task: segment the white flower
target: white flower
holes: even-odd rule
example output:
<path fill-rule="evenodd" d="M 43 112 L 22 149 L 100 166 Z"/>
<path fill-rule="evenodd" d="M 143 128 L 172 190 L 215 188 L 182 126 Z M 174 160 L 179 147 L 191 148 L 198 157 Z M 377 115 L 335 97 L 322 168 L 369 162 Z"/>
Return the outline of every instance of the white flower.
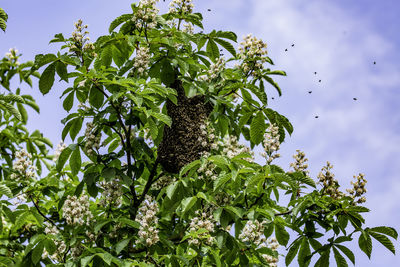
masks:
<path fill-rule="evenodd" d="M 85 195 L 81 195 L 79 199 L 74 195 L 74 196 L 69 195 L 64 203 L 62 210 L 63 210 L 63 216 L 66 220 L 67 224 L 74 225 L 83 225 L 85 221 L 83 220 L 86 219 L 87 223 L 85 224 L 89 224 L 89 222 L 93 217 L 93 216 L 89 209 L 89 200 L 87 196 Z"/>
<path fill-rule="evenodd" d="M 158 230 L 157 231 L 158 218 L 156 214 L 159 210 L 157 202 L 150 196 L 146 195 L 145 198 L 140 207 L 137 215 L 135 219 L 140 225 L 140 228 L 138 233 L 139 237 L 136 241 L 137 244 L 141 243 L 145 243 L 147 246 L 151 246 L 159 241 Z"/>

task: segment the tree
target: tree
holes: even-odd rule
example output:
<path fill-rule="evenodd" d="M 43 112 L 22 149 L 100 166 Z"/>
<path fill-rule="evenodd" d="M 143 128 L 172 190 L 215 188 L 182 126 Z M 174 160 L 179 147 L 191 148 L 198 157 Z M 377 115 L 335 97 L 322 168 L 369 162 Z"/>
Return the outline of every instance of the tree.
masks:
<path fill-rule="evenodd" d="M 346 258 L 355 264 L 353 252 L 343 245 L 357 237 L 360 249 L 370 256 L 372 248 L 371 236 L 394 253 L 394 247 L 389 237 L 397 239 L 397 231 L 389 227 L 365 227 L 362 213 L 370 211 L 363 206 L 366 180 L 360 173 L 347 193 L 340 191 L 329 161 L 318 176 L 318 186 L 308 174 L 305 154 L 298 150 L 291 170 L 286 171 L 272 162 L 278 157 L 279 146 L 294 129 L 287 118 L 268 107 L 267 91 L 271 86 L 281 94 L 281 90 L 271 77 L 286 72 L 268 69 L 274 62 L 267 56 L 266 43 L 250 35 L 235 49 L 232 42 L 237 42 L 236 33 L 228 31 L 195 32 L 194 28 L 203 29 L 201 13 L 194 13 L 191 1 L 174 0 L 168 13 L 159 16 L 155 0 L 142 0 L 137 4 L 132 4 L 132 13 L 119 16 L 110 24 L 109 35 L 99 37 L 95 43 L 90 42 L 87 26 L 80 20 L 75 23 L 75 31 L 69 39 L 58 33 L 50 43 L 63 43 L 58 54 L 39 54 L 33 63 L 17 64 L 18 53 L 13 49 L 0 68 L 2 86 L 9 90 L 9 81 L 15 73 L 30 84 L 30 74 L 39 77 L 37 71 L 43 68 L 39 80 L 39 90 L 45 95 L 51 90 L 56 77 L 68 84 L 62 95 L 64 109 L 70 114 L 61 122 L 65 125 L 61 134 L 64 141 L 68 135 L 73 143 L 67 146 L 62 144 L 54 157 L 49 156 L 44 144 L 51 145 L 37 131 L 32 134 L 33 141 L 29 141 L 26 130 L 23 135 L 9 134 L 12 129 L 22 130 L 26 118 L 23 103 L 35 107 L 33 98 L 16 94 L 0 96 L 1 122 L 5 127 L 0 134 L 6 145 L 2 147 L 1 160 L 2 180 L 0 192 L 8 198 L 1 200 L 2 234 L 0 262 L 4 265 L 37 266 L 41 264 L 52 266 L 201 266 L 276 266 L 279 257 L 277 249 L 280 244 L 288 249 L 285 259 L 287 266 L 297 257 L 299 266 L 308 266 L 315 257 L 317 266 L 328 266 L 331 252 L 338 266 L 347 266 Z M 254 162 L 253 147 L 263 146 L 264 166 Z M 249 141 L 251 149 L 237 142 L 240 136 Z M 8 200 L 18 196 L 25 197 L 13 206 Z M 48 173 L 41 178 L 41 162 L 47 166 Z M 221 51 L 230 53 L 230 59 L 222 58 Z M 291 243 L 289 231 L 295 236 Z M 287 195 L 288 201 L 282 200 L 282 195 Z M 55 164 L 48 163 L 53 157 Z"/>

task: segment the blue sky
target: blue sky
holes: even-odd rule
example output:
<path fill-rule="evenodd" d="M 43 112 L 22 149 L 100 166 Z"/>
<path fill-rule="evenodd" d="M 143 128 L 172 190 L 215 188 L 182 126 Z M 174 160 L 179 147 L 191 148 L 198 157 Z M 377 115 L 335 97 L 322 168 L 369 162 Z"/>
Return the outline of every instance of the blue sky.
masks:
<path fill-rule="evenodd" d="M 282 158 L 277 162 L 287 169 L 297 148 L 303 150 L 309 159 L 311 174 L 314 178 L 328 159 L 333 164 L 336 177 L 344 188 L 349 188 L 352 177 L 362 171 L 368 180 L 367 206 L 373 210 L 367 217 L 367 226 L 389 225 L 400 231 L 400 177 L 400 110 L 398 106 L 400 102 L 400 38 L 398 31 L 400 24 L 400 3 L 396 0 L 278 0 L 194 0 L 195 11 L 204 13 L 206 32 L 217 29 L 236 31 L 240 38 L 246 34 L 251 33 L 267 42 L 269 54 L 275 63 L 275 68 L 285 70 L 289 76 L 277 79 L 283 91 L 283 96 L 279 98 L 271 87 L 267 89 L 270 98 L 270 106 L 289 118 L 295 129 L 294 133 L 281 147 Z M 62 32 L 66 37 L 72 33 L 74 22 L 81 17 L 89 27 L 90 35 L 94 40 L 99 36 L 107 33 L 108 26 L 112 19 L 125 12 L 130 12 L 130 0 L 111 1 L 101 0 L 71 1 L 30 1 L 0 1 L 0 6 L 10 15 L 6 34 L 0 33 L 0 53 L 6 53 L 11 46 L 23 53 L 22 61 L 33 59 L 35 54 L 56 51 L 57 45 L 48 45 L 49 40 L 57 33 Z M 60 95 L 67 85 L 61 82 L 45 97 L 39 95 L 36 82 L 31 92 L 36 98 L 42 109 L 40 116 L 32 114 L 29 123 L 31 129 L 39 129 L 56 144 L 60 141 L 62 126 L 60 121 L 66 114 L 62 109 Z M 375 242 L 371 261 L 357 250 L 356 266 L 396 266 L 400 259 Z M 167 3 L 160 2 L 160 9 L 165 10 Z M 396 249 L 400 249 L 396 242 Z"/>

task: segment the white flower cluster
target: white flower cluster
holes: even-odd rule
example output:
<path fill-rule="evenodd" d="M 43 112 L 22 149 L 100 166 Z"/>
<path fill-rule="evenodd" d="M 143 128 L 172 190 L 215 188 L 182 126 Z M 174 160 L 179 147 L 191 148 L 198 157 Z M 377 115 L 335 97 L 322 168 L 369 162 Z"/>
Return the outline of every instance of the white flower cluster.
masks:
<path fill-rule="evenodd" d="M 121 187 L 120 181 L 117 179 L 115 179 L 109 182 L 102 182 L 101 185 L 104 191 L 102 192 L 101 197 L 99 204 L 104 207 L 105 207 L 109 204 L 113 207 L 118 207 L 122 202 L 121 197 L 123 194 Z"/>
<path fill-rule="evenodd" d="M 182 25 L 184 26 L 183 27 L 182 31 L 189 34 L 193 34 L 194 32 L 194 28 L 192 24 L 190 23 L 186 23 Z"/>
<path fill-rule="evenodd" d="M 169 5 L 169 13 L 192 13 L 193 11 L 194 5 L 192 2 L 192 0 L 172 0 Z"/>
<path fill-rule="evenodd" d="M 191 236 L 188 241 L 189 245 L 194 245 L 198 246 L 199 244 L 203 242 L 208 245 L 211 246 L 215 240 L 215 238 L 210 235 L 214 232 L 215 226 L 215 221 L 212 215 L 203 211 L 201 215 L 199 210 L 196 211 L 197 216 L 191 219 L 191 221 L 189 227 L 189 234 L 191 234 Z"/>
<path fill-rule="evenodd" d="M 205 81 L 210 82 L 219 76 L 220 73 L 225 69 L 226 63 L 225 59 L 222 57 L 220 57 L 215 63 L 211 64 L 209 69 L 206 74 L 206 75 L 200 77 L 201 80 Z"/>
<path fill-rule="evenodd" d="M 139 75 L 143 75 L 150 62 L 150 58 L 149 49 L 148 47 L 139 47 L 136 52 L 136 57 L 134 61 L 134 67 L 136 68 Z"/>
<path fill-rule="evenodd" d="M 350 195 L 350 196 L 354 201 L 357 197 L 359 199 L 355 202 L 360 204 L 366 202 L 366 198 L 363 196 L 361 196 L 367 192 L 367 189 L 365 188 L 367 181 L 364 177 L 365 175 L 361 173 L 357 176 L 358 177 L 354 176 L 352 177 L 358 180 L 356 182 L 352 182 L 350 183 L 354 186 L 353 187 L 352 189 L 346 189 L 346 190 Z"/>
<path fill-rule="evenodd" d="M 85 248 L 79 243 L 77 244 L 73 247 L 71 247 L 71 256 L 74 260 L 78 258 L 79 258 L 84 251 Z"/>
<path fill-rule="evenodd" d="M 92 220 L 93 216 L 89 209 L 90 204 L 89 199 L 87 195 L 82 195 L 78 199 L 74 194 L 73 196 L 69 195 L 65 201 L 62 209 L 63 211 L 63 216 L 66 220 L 67 224 L 72 225 L 85 225 L 83 224 L 89 225 L 91 220 Z"/>
<path fill-rule="evenodd" d="M 18 54 L 18 50 L 14 48 L 10 48 L 9 51 L 10 52 L 5 53 L 5 57 L 10 61 L 12 62 L 14 61 L 16 65 L 17 65 L 21 64 L 17 61 L 19 57 Z"/>
<path fill-rule="evenodd" d="M 208 161 L 207 161 L 201 165 L 197 170 L 199 179 L 206 179 L 216 180 L 218 177 L 216 173 L 214 171 L 216 167 L 212 162 Z"/>
<path fill-rule="evenodd" d="M 334 174 L 330 170 L 334 167 L 329 163 L 331 162 L 327 162 L 327 165 L 322 168 L 317 177 L 319 178 L 319 184 L 320 182 L 323 186 L 323 190 L 328 194 L 334 199 L 338 199 L 343 196 L 343 193 L 339 191 L 339 185 L 338 181 L 334 178 Z"/>
<path fill-rule="evenodd" d="M 215 199 L 217 203 L 219 206 L 223 206 L 229 204 L 232 198 L 230 195 L 224 192 L 222 192 L 215 195 Z"/>
<path fill-rule="evenodd" d="M 176 180 L 175 178 L 169 175 L 164 175 L 157 179 L 155 183 L 152 184 L 152 189 L 155 190 L 159 190 L 169 185 L 170 184 L 175 182 Z"/>
<path fill-rule="evenodd" d="M 279 127 L 276 126 L 272 124 L 271 123 L 266 132 L 264 135 L 264 139 L 263 142 L 264 152 L 261 153 L 262 156 L 266 158 L 268 164 L 269 164 L 276 158 L 280 157 L 280 154 L 276 153 L 279 149 L 280 148 L 280 144 L 279 137 L 280 139 L 279 131 Z"/>
<path fill-rule="evenodd" d="M 260 222 L 257 220 L 253 220 L 255 221 L 248 220 L 242 231 L 239 236 L 239 239 L 243 242 L 247 242 L 255 244 L 257 246 L 259 246 L 266 241 L 265 237 L 263 236 L 264 232 L 264 223 L 266 222 Z"/>
<path fill-rule="evenodd" d="M 158 242 L 159 240 L 157 225 L 158 223 L 158 217 L 155 215 L 158 213 L 159 209 L 157 202 L 150 196 L 146 195 L 145 197 L 145 201 L 143 201 L 137 215 L 135 219 L 140 225 L 139 233 L 138 231 L 139 238 L 135 244 L 144 243 L 148 246 L 150 246 Z"/>
<path fill-rule="evenodd" d="M 54 155 L 53 160 L 55 162 L 57 161 L 59 157 L 62 152 L 67 146 L 62 140 L 57 146 L 57 148 Z"/>
<path fill-rule="evenodd" d="M 268 61 L 266 57 L 267 53 L 267 49 L 266 51 L 267 44 L 253 36 L 249 33 L 240 44 L 239 51 L 239 59 L 243 60 L 239 67 L 246 73 L 252 72 L 256 72 L 263 69 L 263 64 Z"/>
<path fill-rule="evenodd" d="M 24 178 L 30 179 L 35 177 L 35 172 L 37 169 L 33 164 L 32 159 L 31 161 L 32 155 L 29 153 L 24 149 L 21 150 L 16 152 L 16 159 L 17 159 L 13 164 L 13 170 L 17 172 L 11 174 L 10 178 L 16 180 L 21 180 Z"/>
<path fill-rule="evenodd" d="M 98 150 L 100 148 L 101 134 L 102 133 L 96 134 L 95 133 L 94 128 L 94 124 L 90 122 L 89 121 L 86 125 L 85 135 L 86 139 L 85 147 L 84 148 L 88 155 L 90 156 L 95 155 L 95 153 L 94 149 Z"/>
<path fill-rule="evenodd" d="M 160 9 L 156 8 L 156 3 L 160 0 L 140 0 L 138 7 L 139 8 L 132 18 L 133 23 L 134 21 L 137 28 L 143 28 L 147 26 L 147 28 L 152 29 L 150 28 L 155 28 L 157 24 L 156 19 L 157 13 L 158 15 L 159 10 Z"/>
<path fill-rule="evenodd" d="M 251 162 L 255 161 L 253 157 L 254 153 L 250 148 L 242 144 L 239 144 L 238 140 L 236 136 L 230 135 L 231 136 L 226 136 L 224 137 L 223 146 L 223 153 L 230 159 L 240 154 L 241 153 L 248 153 L 252 156 L 251 157 L 243 158 L 246 160 L 250 162 Z"/>
<path fill-rule="evenodd" d="M 21 193 L 17 195 L 13 201 L 13 204 L 16 206 L 23 203 L 26 203 L 27 199 L 27 195 L 25 193 Z"/>
<path fill-rule="evenodd" d="M 84 25 L 82 26 L 83 21 L 80 19 L 78 21 L 74 23 L 75 29 L 72 35 L 73 44 L 70 47 L 70 51 L 74 51 L 77 49 L 81 49 L 85 51 L 92 52 L 95 48 L 93 43 L 89 42 L 90 38 L 91 37 L 87 36 L 89 32 L 85 30 L 83 33 L 83 30 L 88 28 L 88 25 Z"/>
<path fill-rule="evenodd" d="M 268 241 L 261 244 L 261 247 L 267 247 L 276 252 L 280 245 L 275 237 L 271 237 Z M 271 255 L 267 255 L 266 254 L 262 255 L 265 260 L 266 260 L 270 267 L 277 267 L 277 264 L 279 260 L 279 258 Z"/>
<path fill-rule="evenodd" d="M 295 162 L 291 163 L 290 162 L 290 167 L 291 167 L 297 172 L 303 172 L 307 174 L 310 172 L 307 170 L 308 166 L 309 165 L 305 163 L 309 160 L 305 157 L 305 153 L 299 150 L 296 150 L 297 154 L 293 155 L 293 157 L 295 160 Z"/>
<path fill-rule="evenodd" d="M 49 255 L 45 248 L 42 254 L 42 259 L 44 259 L 50 256 L 51 259 L 57 261 L 61 261 L 63 257 L 63 255 L 62 255 L 66 250 L 66 245 L 64 241 L 63 240 L 59 240 L 59 238 L 58 238 L 53 239 L 55 244 L 57 248 L 55 252 L 51 255 Z M 46 226 L 45 231 L 44 231 L 46 235 L 50 235 L 58 237 L 60 233 L 56 226 L 50 225 L 50 224 L 46 222 Z"/>

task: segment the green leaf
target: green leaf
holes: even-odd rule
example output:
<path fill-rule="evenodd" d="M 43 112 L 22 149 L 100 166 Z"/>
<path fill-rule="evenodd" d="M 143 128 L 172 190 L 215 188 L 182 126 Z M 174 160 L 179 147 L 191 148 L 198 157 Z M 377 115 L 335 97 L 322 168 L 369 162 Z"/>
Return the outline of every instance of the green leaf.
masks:
<path fill-rule="evenodd" d="M 260 111 L 258 111 L 256 115 L 253 119 L 250 125 L 250 140 L 256 145 L 262 142 L 265 131 L 265 119 L 262 112 Z"/>
<path fill-rule="evenodd" d="M 238 124 L 239 128 L 241 128 L 247 123 L 250 118 L 251 117 L 253 116 L 253 112 L 249 112 L 245 113 L 239 120 L 239 123 Z"/>
<path fill-rule="evenodd" d="M 162 60 L 161 72 L 160 76 L 161 82 L 165 84 L 166 86 L 170 86 L 175 80 L 175 73 L 173 68 L 170 63 L 168 59 L 163 59 L 165 60 Z"/>
<path fill-rule="evenodd" d="M 310 264 L 310 259 L 307 260 L 306 258 L 311 255 L 311 253 L 308 241 L 306 237 L 303 237 L 301 243 L 301 245 L 298 256 L 298 262 L 300 267 L 307 266 Z"/>
<path fill-rule="evenodd" d="M 82 128 L 83 118 L 75 118 L 72 123 L 70 129 L 70 136 L 73 141 L 81 129 Z"/>
<path fill-rule="evenodd" d="M 210 58 L 214 60 L 215 59 L 220 56 L 219 50 L 217 45 L 214 41 L 210 39 L 207 44 L 206 49 L 206 51 Z"/>
<path fill-rule="evenodd" d="M 13 196 L 11 189 L 4 184 L 0 184 L 0 196 L 4 195 L 8 197 L 8 198 L 12 198 Z"/>
<path fill-rule="evenodd" d="M 235 42 L 237 42 L 237 36 L 234 32 L 228 31 L 218 31 L 217 33 L 216 31 L 216 36 L 222 38 L 229 39 Z"/>
<path fill-rule="evenodd" d="M 94 231 L 96 235 L 105 225 L 106 225 L 112 222 L 114 220 L 110 219 L 106 219 L 106 220 L 96 223 L 96 226 L 95 224 Z"/>
<path fill-rule="evenodd" d="M 67 65 L 60 61 L 57 61 L 56 64 L 56 71 L 59 77 L 66 82 L 68 82 L 68 78 Z"/>
<path fill-rule="evenodd" d="M 58 59 L 56 55 L 52 54 L 39 54 L 35 56 L 34 69 L 37 69 L 47 64 L 57 60 Z"/>
<path fill-rule="evenodd" d="M 376 232 L 384 234 L 389 236 L 395 239 L 397 239 L 398 235 L 397 231 L 393 228 L 391 227 L 379 226 L 381 227 L 376 227 L 370 228 L 370 232 Z"/>
<path fill-rule="evenodd" d="M 39 242 L 35 247 L 32 252 L 31 257 L 33 263 L 36 264 L 40 261 L 41 257 L 43 252 L 44 246 L 43 242 Z"/>
<path fill-rule="evenodd" d="M 109 27 L 109 33 L 110 33 L 117 27 L 124 22 L 129 20 L 132 19 L 132 14 L 123 14 L 112 21 Z"/>
<path fill-rule="evenodd" d="M 197 197 L 193 196 L 192 197 L 188 197 L 182 200 L 181 204 L 182 210 L 182 216 L 184 216 L 193 206 L 197 201 Z"/>
<path fill-rule="evenodd" d="M 259 87 L 253 84 L 247 84 L 246 87 L 252 91 L 250 92 L 252 92 L 259 98 L 263 105 L 267 105 L 268 101 L 267 94 L 266 95 L 264 84 L 262 80 L 261 79 Z"/>
<path fill-rule="evenodd" d="M 180 170 L 179 177 L 183 177 L 183 175 L 184 175 L 190 170 L 194 168 L 198 168 L 199 167 L 201 163 L 200 160 L 195 160 L 191 162 L 186 165 Z"/>
<path fill-rule="evenodd" d="M 280 244 L 286 246 L 288 242 L 290 237 L 289 233 L 288 233 L 283 225 L 279 224 L 275 224 L 275 232 L 276 238 L 279 243 Z"/>
<path fill-rule="evenodd" d="M 108 168 L 104 168 L 101 175 L 105 178 L 106 181 L 110 181 L 115 177 L 116 173 L 116 172 L 115 168 L 109 167 Z"/>
<path fill-rule="evenodd" d="M 167 126 L 171 127 L 172 122 L 171 118 L 167 115 L 162 113 L 158 113 L 152 112 L 151 115 L 152 116 L 157 119 L 161 121 L 167 125 Z"/>
<path fill-rule="evenodd" d="M 368 257 L 369 258 L 371 257 L 372 247 L 372 242 L 371 238 L 367 232 L 365 231 L 363 231 L 360 236 L 358 240 L 358 243 L 360 248 Z"/>
<path fill-rule="evenodd" d="M 4 31 L 2 32 L 5 32 L 7 25 L 6 26 L 6 21 L 1 18 L 0 19 L 0 29 Z"/>
<path fill-rule="evenodd" d="M 81 163 L 82 163 L 80 151 L 79 147 L 78 145 L 74 151 L 73 151 L 71 156 L 69 162 L 71 169 L 72 176 L 73 175 L 77 175 L 79 172 L 81 167 Z"/>
<path fill-rule="evenodd" d="M 115 245 L 115 250 L 117 255 L 128 245 L 132 238 L 132 237 L 128 238 L 127 238 L 120 241 Z"/>
<path fill-rule="evenodd" d="M 81 267 L 86 267 L 92 260 L 95 255 L 91 255 L 89 256 L 88 256 L 81 258 Z"/>
<path fill-rule="evenodd" d="M 21 114 L 12 104 L 4 102 L 5 101 L 0 101 L 0 110 L 3 106 L 5 110 L 11 114 L 16 118 L 21 121 L 22 121 L 22 117 Z"/>
<path fill-rule="evenodd" d="M 215 38 L 216 39 L 212 39 L 219 44 L 229 52 L 235 57 L 236 57 L 236 51 L 232 44 L 226 41 L 221 39 Z"/>
<path fill-rule="evenodd" d="M 57 161 L 56 168 L 57 171 L 60 172 L 61 172 L 66 162 L 70 156 L 72 152 L 72 150 L 68 147 L 66 147 L 61 153 Z"/>
<path fill-rule="evenodd" d="M 152 118 L 151 117 L 147 119 L 149 127 L 151 138 L 152 136 L 152 140 L 156 140 L 157 138 L 158 132 L 158 128 L 156 124 Z"/>
<path fill-rule="evenodd" d="M 110 66 L 112 61 L 112 47 L 113 46 L 109 45 L 105 47 L 104 47 L 101 53 L 100 58 L 100 62 L 106 67 Z"/>
<path fill-rule="evenodd" d="M 74 98 L 74 91 L 73 91 L 64 99 L 63 104 L 63 108 L 68 112 L 70 111 L 73 106 Z"/>
<path fill-rule="evenodd" d="M 179 187 L 180 181 L 177 181 L 171 184 L 167 187 L 166 191 L 168 198 L 172 199 L 178 187 Z"/>
<path fill-rule="evenodd" d="M 4 9 L 0 8 L 0 18 L 4 20 L 5 21 L 9 20 L 8 19 L 8 16 L 6 12 L 5 13 Z"/>
<path fill-rule="evenodd" d="M 335 247 L 339 248 L 350 260 L 353 264 L 354 266 L 355 264 L 355 257 L 352 251 L 348 248 L 342 245 L 335 244 Z"/>
<path fill-rule="evenodd" d="M 44 95 L 48 93 L 50 90 L 54 83 L 55 69 L 55 63 L 51 63 L 43 72 L 39 80 L 39 88 L 40 92 Z"/>
<path fill-rule="evenodd" d="M 55 252 L 57 248 L 53 240 L 49 237 L 47 239 L 43 240 L 43 242 L 47 252 L 50 254 L 53 254 Z"/>
<path fill-rule="evenodd" d="M 277 91 L 280 97 L 282 94 L 282 93 L 280 88 L 278 84 L 271 78 L 265 75 L 266 76 L 263 76 L 264 79 L 274 87 L 275 87 L 275 88 Z"/>
<path fill-rule="evenodd" d="M 101 91 L 101 89 L 96 87 L 97 86 L 93 86 L 90 88 L 89 99 L 89 103 L 94 107 L 98 109 L 99 108 L 103 105 L 104 99 L 104 95 Z"/>
<path fill-rule="evenodd" d="M 348 265 L 346 261 L 346 260 L 335 247 L 333 247 L 334 255 L 336 262 L 336 263 L 338 267 L 347 267 Z"/>
<path fill-rule="evenodd" d="M 232 175 L 232 173 L 228 173 L 226 174 L 222 174 L 221 176 L 221 173 L 215 181 L 214 182 L 214 186 L 213 184 L 214 190 L 215 191 L 221 187 L 231 179 Z"/>
<path fill-rule="evenodd" d="M 329 266 L 329 261 L 330 251 L 328 250 L 329 251 L 324 251 L 321 255 L 317 262 L 316 261 L 315 267 L 324 267 Z"/>
<path fill-rule="evenodd" d="M 300 247 L 301 243 L 301 239 L 298 239 L 294 241 L 289 249 L 288 253 L 286 254 L 285 263 L 287 267 L 291 262 L 292 262 L 296 255 Z"/>
<path fill-rule="evenodd" d="M 384 246 L 394 254 L 395 254 L 395 248 L 393 244 L 385 235 L 374 232 L 369 232 L 370 235 Z"/>

